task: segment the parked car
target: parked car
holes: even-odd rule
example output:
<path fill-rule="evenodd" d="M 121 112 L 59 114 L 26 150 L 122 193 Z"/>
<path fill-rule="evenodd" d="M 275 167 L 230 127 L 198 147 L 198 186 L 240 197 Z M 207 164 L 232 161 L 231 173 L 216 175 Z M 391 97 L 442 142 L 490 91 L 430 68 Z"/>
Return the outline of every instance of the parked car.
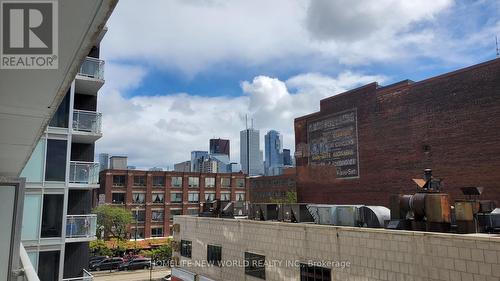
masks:
<path fill-rule="evenodd" d="M 169 274 L 167 275 L 161 279 L 164 281 L 171 281 L 171 274 Z"/>
<path fill-rule="evenodd" d="M 100 271 L 101 270 L 107 270 L 118 269 L 121 263 L 122 264 L 124 259 L 115 257 L 113 258 L 107 258 L 98 262 L 91 264 L 89 268 L 90 268 L 90 270 Z"/>
<path fill-rule="evenodd" d="M 89 268 L 92 264 L 97 263 L 109 257 L 106 256 L 93 256 L 89 258 Z"/>
<path fill-rule="evenodd" d="M 128 270 L 145 269 L 149 269 L 151 266 L 151 261 L 150 259 L 142 258 L 136 258 L 132 260 L 131 260 L 120 265 L 118 269 L 121 270 Z"/>

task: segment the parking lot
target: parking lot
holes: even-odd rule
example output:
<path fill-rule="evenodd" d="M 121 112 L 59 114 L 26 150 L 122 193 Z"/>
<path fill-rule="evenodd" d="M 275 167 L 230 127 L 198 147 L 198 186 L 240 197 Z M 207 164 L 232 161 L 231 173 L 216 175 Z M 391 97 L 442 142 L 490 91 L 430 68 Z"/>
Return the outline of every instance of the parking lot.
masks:
<path fill-rule="evenodd" d="M 150 278 L 150 271 L 146 269 L 130 271 L 113 271 L 111 273 L 108 269 L 107 271 L 91 272 L 94 276 L 96 281 L 110 281 L 114 280 L 127 281 L 162 280 L 163 277 L 170 273 L 170 269 L 163 267 L 159 267 L 152 270 L 151 279 Z"/>

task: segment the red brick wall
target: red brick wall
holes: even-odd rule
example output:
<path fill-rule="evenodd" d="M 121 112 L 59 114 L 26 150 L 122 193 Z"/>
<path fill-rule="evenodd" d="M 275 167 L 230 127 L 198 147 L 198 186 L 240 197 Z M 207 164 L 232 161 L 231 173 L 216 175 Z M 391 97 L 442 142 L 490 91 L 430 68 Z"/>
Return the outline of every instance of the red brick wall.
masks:
<path fill-rule="evenodd" d="M 320 112 L 295 119 L 295 132 L 297 156 L 297 182 L 298 198 L 300 202 L 388 205 L 389 195 L 395 193 L 412 193 L 416 190 L 411 178 L 421 178 L 425 168 L 432 168 L 434 176 L 444 180 L 444 191 L 449 193 L 455 199 L 463 197 L 459 188 L 465 186 L 481 186 L 485 188 L 482 198 L 500 201 L 500 58 L 482 64 L 415 83 L 405 81 L 386 87 L 379 87 L 375 83 L 320 101 Z M 308 166 L 307 150 L 301 155 L 302 148 L 307 148 L 307 123 L 319 117 L 354 108 L 357 108 L 359 153 L 359 169 L 360 177 L 356 179 L 336 179 L 335 166 Z"/>
<path fill-rule="evenodd" d="M 216 192 L 216 198 L 219 199 L 221 191 L 231 192 L 231 197 L 233 201 L 236 197 L 236 192 L 245 192 L 245 197 L 247 201 L 249 197 L 248 188 L 248 181 L 246 179 L 245 188 L 240 188 L 236 187 L 236 178 L 246 178 L 245 174 L 236 173 L 232 174 L 220 174 L 169 172 L 153 171 L 130 170 L 105 170 L 100 173 L 100 185 L 99 194 L 105 194 L 105 204 L 112 204 L 112 194 L 115 192 L 126 192 L 125 205 L 115 205 L 118 206 L 123 206 L 129 210 L 134 211 L 137 206 L 141 211 L 145 209 L 145 222 L 137 224 L 139 228 L 144 228 L 144 233 L 146 238 L 150 237 L 152 227 L 163 227 L 164 236 L 168 236 L 170 232 L 171 221 L 170 220 L 170 208 L 182 209 L 182 215 L 187 214 L 189 208 L 195 208 L 199 209 L 201 203 L 205 201 L 205 191 L 210 192 Z M 113 175 L 127 175 L 126 187 L 113 187 Z M 134 204 L 132 198 L 133 192 L 145 192 L 145 204 Z M 152 222 L 152 209 L 157 210 L 164 210 L 164 222 Z M 134 180 L 134 176 L 146 176 L 146 187 L 135 187 L 133 184 Z M 171 192 L 183 192 L 183 203 L 171 203 Z M 159 187 L 153 187 L 153 176 L 165 176 L 165 186 Z M 164 193 L 164 203 L 152 203 L 152 194 L 156 192 Z M 199 203 L 188 203 L 188 192 L 199 192 Z M 183 178 L 182 183 L 182 187 L 171 187 L 171 179 L 173 176 L 179 176 Z M 188 179 L 190 176 L 199 178 L 199 188 L 189 188 Z M 205 177 L 215 177 L 216 188 L 205 188 Z M 231 187 L 221 187 L 221 177 L 229 177 L 231 180 Z M 128 227 L 130 232 L 135 227 L 135 223 Z"/>

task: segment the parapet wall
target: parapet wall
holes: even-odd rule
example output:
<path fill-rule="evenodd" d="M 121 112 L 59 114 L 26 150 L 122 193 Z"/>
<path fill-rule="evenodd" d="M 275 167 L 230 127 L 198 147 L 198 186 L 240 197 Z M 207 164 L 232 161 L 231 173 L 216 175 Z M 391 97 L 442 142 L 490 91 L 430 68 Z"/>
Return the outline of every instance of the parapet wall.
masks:
<path fill-rule="evenodd" d="M 187 240 L 192 241 L 192 259 L 180 258 L 181 268 L 214 280 L 263 280 L 245 274 L 243 263 L 245 251 L 263 255 L 266 259 L 266 280 L 300 280 L 300 269 L 298 263 L 316 262 L 331 268 L 332 280 L 436 280 L 451 281 L 500 280 L 500 238 L 484 235 L 464 235 L 407 231 L 301 224 L 261 221 L 175 216 L 174 223 L 180 226 L 180 232 L 174 232 L 174 241 Z M 222 246 L 222 260 L 226 265 L 221 267 L 203 265 L 203 261 L 207 259 L 207 244 Z M 180 256 L 177 251 L 174 255 Z"/>

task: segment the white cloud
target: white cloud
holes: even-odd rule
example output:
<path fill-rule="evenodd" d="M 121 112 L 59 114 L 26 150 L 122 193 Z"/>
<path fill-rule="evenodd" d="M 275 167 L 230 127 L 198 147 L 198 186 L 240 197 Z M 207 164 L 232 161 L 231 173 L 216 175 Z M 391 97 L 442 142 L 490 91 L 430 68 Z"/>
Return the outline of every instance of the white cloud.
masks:
<path fill-rule="evenodd" d="M 334 78 L 316 73 L 305 74 L 293 77 L 286 81 L 264 76 L 255 77 L 252 81 L 241 82 L 242 91 L 247 95 L 236 97 L 201 97 L 184 93 L 162 96 L 147 96 L 125 97 L 122 91 L 131 90 L 138 83 L 130 83 L 128 87 L 111 88 L 112 84 L 102 91 L 99 101 L 103 114 L 104 137 L 98 141 L 98 152 L 107 152 L 111 154 L 127 154 L 131 163 L 143 168 L 157 166 L 166 167 L 188 159 L 192 150 L 208 150 L 208 140 L 213 137 L 229 138 L 231 142 L 231 157 L 233 161 L 239 161 L 239 131 L 244 128 L 245 113 L 249 113 L 255 119 L 255 127 L 261 130 L 261 139 L 269 129 L 277 129 L 283 134 L 285 147 L 294 150 L 293 120 L 297 117 L 319 110 L 320 99 L 375 80 L 383 81 L 385 77 L 364 75 L 350 72 L 345 72 Z M 132 79 L 140 80 L 142 76 L 140 71 Z M 121 65 L 115 67 L 129 69 L 131 66 Z"/>
<path fill-rule="evenodd" d="M 130 61 L 137 63 L 152 65 L 158 68 L 184 72 L 188 77 L 228 62 L 243 66 L 287 64 L 293 61 L 302 65 L 322 63 L 330 67 L 339 63 L 346 65 L 366 64 L 375 61 L 410 59 L 420 56 L 431 56 L 437 39 L 447 40 L 451 37 L 439 32 L 433 24 L 437 24 L 440 15 L 454 6 L 452 0 L 432 0 L 410 1 L 388 0 L 359 0 L 355 1 L 341 0 L 259 0 L 245 1 L 151 0 L 146 3 L 142 1 L 121 0 L 109 22 L 109 31 L 103 42 L 103 52 L 108 59 Z M 422 40 L 426 41 L 422 45 L 416 44 Z"/>

